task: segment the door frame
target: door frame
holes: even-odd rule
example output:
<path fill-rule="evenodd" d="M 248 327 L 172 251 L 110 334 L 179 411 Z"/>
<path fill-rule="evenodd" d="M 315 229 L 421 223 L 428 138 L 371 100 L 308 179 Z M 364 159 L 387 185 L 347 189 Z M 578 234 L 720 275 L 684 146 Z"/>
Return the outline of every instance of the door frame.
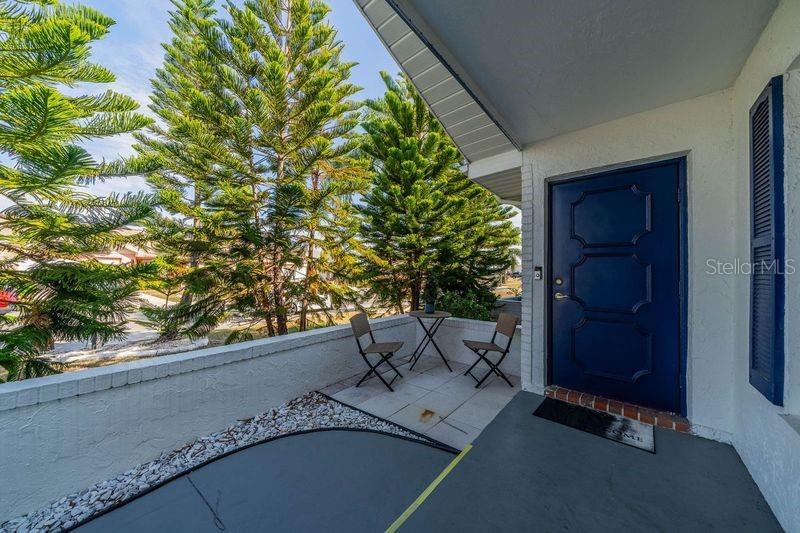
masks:
<path fill-rule="evenodd" d="M 566 183 L 613 175 L 617 173 L 635 170 L 643 170 L 667 164 L 678 164 L 678 209 L 679 231 L 678 250 L 679 262 L 678 273 L 679 277 L 678 364 L 679 371 L 678 380 L 680 415 L 687 416 L 687 392 L 686 387 L 688 340 L 688 197 L 687 163 L 688 151 L 677 154 L 670 154 L 637 162 L 624 163 L 544 179 L 544 236 L 545 264 L 544 317 L 545 345 L 546 385 L 553 385 L 552 318 L 552 276 L 551 201 L 551 191 L 553 186 Z"/>

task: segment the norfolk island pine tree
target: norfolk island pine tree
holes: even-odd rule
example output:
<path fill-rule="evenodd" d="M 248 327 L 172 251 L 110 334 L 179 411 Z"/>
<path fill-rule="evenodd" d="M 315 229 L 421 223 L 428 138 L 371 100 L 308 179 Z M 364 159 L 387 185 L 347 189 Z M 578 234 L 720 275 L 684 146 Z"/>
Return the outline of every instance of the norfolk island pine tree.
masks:
<path fill-rule="evenodd" d="M 0 225 L 0 285 L 16 294 L 15 312 L 4 315 L 0 337 L 0 363 L 9 381 L 55 373 L 60 367 L 43 356 L 58 341 L 89 341 L 101 343 L 124 335 L 124 323 L 135 302 L 135 294 L 143 277 L 153 272 L 150 266 L 105 265 L 91 259 L 90 254 L 120 245 L 128 238 L 118 231 L 125 226 L 143 221 L 153 213 L 150 199 L 144 194 L 113 194 L 107 197 L 96 197 L 81 187 L 97 181 L 139 172 L 140 168 L 125 161 L 99 163 L 79 144 L 88 140 L 136 131 L 152 122 L 135 111 L 139 105 L 131 98 L 113 91 L 69 97 L 60 90 L 65 86 L 112 83 L 115 77 L 108 69 L 89 61 L 91 44 L 106 35 L 115 21 L 96 10 L 78 5 L 66 5 L 53 0 L 31 2 L 7 1 L 0 4 L 0 151 L 4 156 L 0 169 L 0 193 L 11 205 L 3 210 Z"/>

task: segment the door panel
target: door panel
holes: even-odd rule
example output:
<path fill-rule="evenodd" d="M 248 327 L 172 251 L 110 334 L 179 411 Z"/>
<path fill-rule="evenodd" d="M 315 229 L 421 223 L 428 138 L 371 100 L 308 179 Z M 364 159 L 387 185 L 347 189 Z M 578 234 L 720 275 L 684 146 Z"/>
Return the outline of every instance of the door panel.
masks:
<path fill-rule="evenodd" d="M 682 159 L 622 170 L 550 185 L 550 277 L 548 288 L 550 311 L 552 378 L 555 385 L 664 410 L 680 412 L 680 221 L 678 196 Z"/>

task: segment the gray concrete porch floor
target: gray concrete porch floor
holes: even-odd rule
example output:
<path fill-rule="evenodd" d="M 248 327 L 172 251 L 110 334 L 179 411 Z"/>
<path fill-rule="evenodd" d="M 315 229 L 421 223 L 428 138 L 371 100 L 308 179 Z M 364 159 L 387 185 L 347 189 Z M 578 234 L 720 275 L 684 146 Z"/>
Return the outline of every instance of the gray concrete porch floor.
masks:
<path fill-rule="evenodd" d="M 410 363 L 405 359 L 394 362 L 403 377 L 396 380 L 392 385 L 394 392 L 388 390 L 380 380 L 373 376 L 358 387 L 354 386 L 363 374 L 351 378 L 322 390 L 337 400 L 391 421 L 459 449 L 473 441 L 492 420 L 520 390 L 519 376 L 509 375 L 513 388 L 497 376 L 490 376 L 478 389 L 472 377 L 462 375 L 468 366 L 459 362 L 449 361 L 452 371 L 448 370 L 439 357 L 425 354 L 413 369 L 409 370 Z M 481 378 L 487 370 L 485 366 L 479 366 L 473 373 Z M 388 382 L 395 373 L 390 370 L 382 372 Z"/>
<path fill-rule="evenodd" d="M 780 531 L 780 527 L 732 446 L 672 431 L 655 428 L 656 455 L 532 416 L 543 397 L 521 391 L 489 424 L 442 482 L 401 527 L 401 531 L 738 531 L 747 532 Z M 404 511 L 453 458 L 453 454 L 421 444 L 379 434 L 339 431 L 329 431 L 288 437 L 243 450 L 205 466 L 87 524 L 80 531 L 284 531 L 383 531 Z"/>
<path fill-rule="evenodd" d="M 478 437 L 473 447 L 403 526 L 404 531 L 690 531 L 695 532 L 722 531 L 761 532 L 782 530 L 733 446 L 655 427 L 655 455 L 531 415 L 544 397 L 521 391 Z"/>
<path fill-rule="evenodd" d="M 342 431 L 332 430 L 289 436 L 239 451 L 193 471 L 80 527 L 77 531 L 128 533 L 148 532 L 291 531 L 383 531 L 454 457 L 452 453 L 416 442 L 381 434 L 359 431 Z"/>

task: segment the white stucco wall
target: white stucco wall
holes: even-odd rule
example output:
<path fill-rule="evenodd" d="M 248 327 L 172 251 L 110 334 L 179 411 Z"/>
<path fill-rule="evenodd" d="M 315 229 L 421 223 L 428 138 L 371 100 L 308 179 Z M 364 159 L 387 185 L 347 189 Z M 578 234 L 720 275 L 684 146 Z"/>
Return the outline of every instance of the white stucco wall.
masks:
<path fill-rule="evenodd" d="M 800 415 L 800 295 L 800 273 L 786 280 L 786 408 L 774 407 L 748 383 L 749 336 L 749 277 L 742 275 L 708 275 L 705 261 L 711 257 L 722 261 L 749 260 L 749 107 L 773 75 L 785 74 L 787 257 L 800 261 L 800 69 L 800 45 L 800 0 L 782 0 L 734 85 L 726 90 L 652 110 L 540 142 L 523 150 L 522 184 L 523 272 L 522 376 L 524 388 L 540 393 L 545 383 L 544 324 L 544 281 L 532 281 L 533 266 L 547 267 L 544 252 L 544 186 L 547 178 L 594 172 L 616 166 L 686 154 L 688 187 L 688 338 L 687 391 L 688 417 L 699 434 L 733 443 L 783 526 L 790 531 L 800 531 L 800 436 L 785 415 Z"/>
<path fill-rule="evenodd" d="M 254 416 L 295 397 L 365 371 L 364 363 L 358 356 L 349 326 L 337 326 L 303 333 L 168 356 L 14 383 L 0 384 L 0 521 L 35 509 L 55 499 L 117 475 L 142 462 L 156 458 L 161 452 L 172 450 L 196 438 L 226 428 L 238 420 Z M 403 355 L 413 350 L 417 323 L 406 315 L 371 321 L 377 341 L 405 340 Z"/>
<path fill-rule="evenodd" d="M 784 74 L 784 105 L 785 167 L 784 186 L 786 198 L 785 242 L 785 253 L 787 258 L 793 258 L 796 274 L 800 274 L 800 233 L 794 229 L 800 228 L 800 64 L 797 68 Z M 800 354 L 800 321 L 792 318 L 800 317 L 800 298 L 792 296 L 800 294 L 800 275 L 791 275 L 785 279 L 786 298 L 785 351 L 786 356 L 785 383 L 785 404 L 788 412 L 800 415 L 800 357 L 791 354 Z M 796 62 L 800 63 L 800 55 Z"/>
<path fill-rule="evenodd" d="M 477 360 L 477 356 L 462 343 L 464 339 L 490 342 L 496 324 L 494 322 L 474 320 L 459 318 L 449 318 L 442 323 L 434 338 L 448 360 L 455 361 L 471 365 Z M 521 329 L 518 325 L 516 333 L 508 353 L 500 366 L 504 373 L 511 375 L 519 376 L 521 367 L 520 353 Z M 424 353 L 424 357 L 439 357 L 433 346 L 429 344 Z M 483 362 L 476 367 L 475 375 L 480 377 L 488 368 Z M 420 325 L 417 325 L 417 343 L 423 341 L 425 335 Z M 504 348 L 507 342 L 504 337 L 498 335 L 496 343 Z M 499 354 L 491 352 L 488 357 L 493 361 L 497 361 Z"/>
<path fill-rule="evenodd" d="M 774 406 L 749 384 L 749 281 L 744 277 L 736 280 L 735 375 L 734 399 L 736 417 L 734 445 L 786 531 L 800 531 L 800 433 L 787 422 L 784 414 L 800 415 L 800 388 L 798 384 L 800 361 L 800 272 L 786 277 L 785 344 L 786 367 L 785 408 Z M 772 76 L 784 74 L 785 136 L 786 259 L 800 260 L 800 212 L 800 159 L 798 143 L 800 96 L 800 71 L 796 70 L 786 73 L 787 69 L 797 68 L 800 54 L 800 0 L 784 0 L 777 9 L 750 56 L 733 87 L 732 112 L 737 148 L 738 211 L 744 214 L 737 219 L 737 255 L 744 258 L 749 256 L 749 216 L 750 208 L 748 114 L 752 103 Z"/>

